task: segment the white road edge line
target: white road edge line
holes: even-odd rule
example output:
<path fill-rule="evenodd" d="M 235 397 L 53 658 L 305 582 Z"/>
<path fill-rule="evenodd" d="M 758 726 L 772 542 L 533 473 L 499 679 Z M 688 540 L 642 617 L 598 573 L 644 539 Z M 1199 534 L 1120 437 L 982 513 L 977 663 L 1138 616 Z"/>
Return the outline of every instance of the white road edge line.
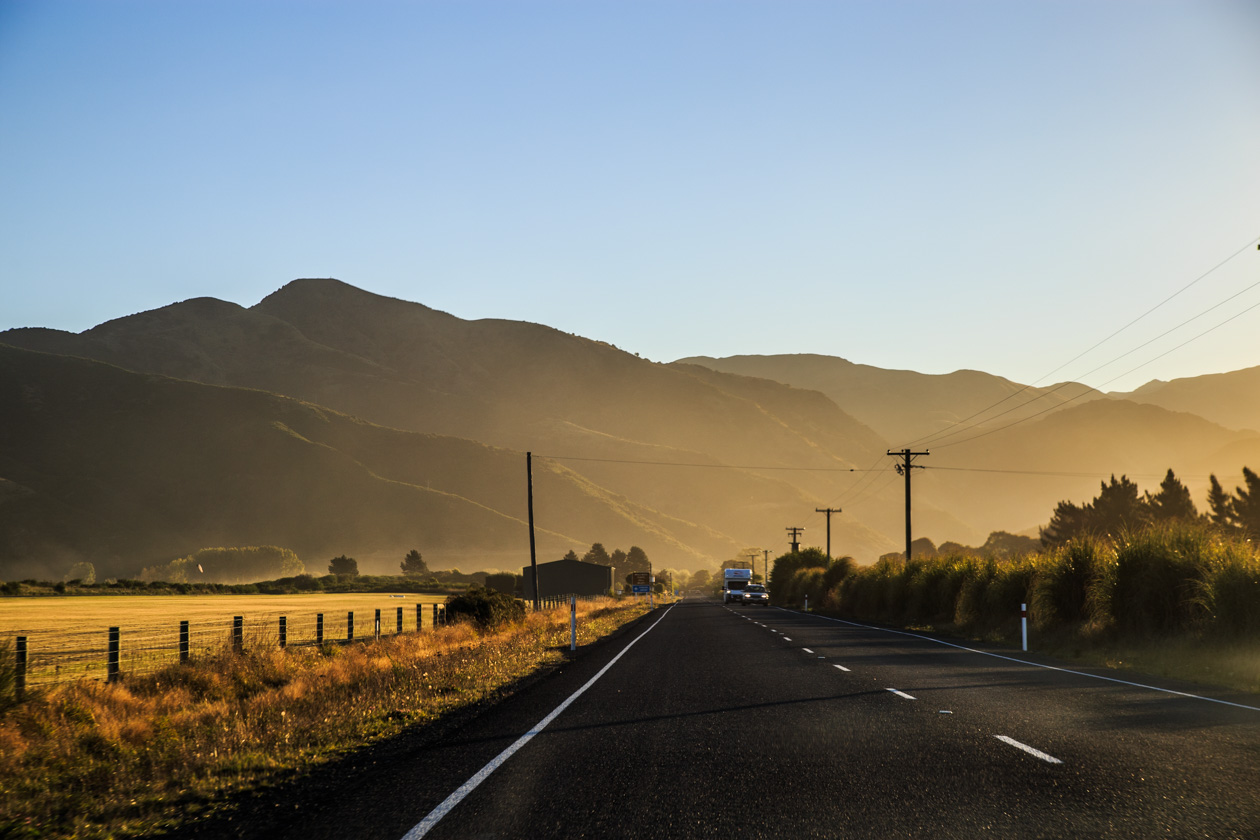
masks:
<path fill-rule="evenodd" d="M 844 672 L 850 672 L 850 669 L 841 665 L 833 664 L 833 668 L 834 667 Z"/>
<path fill-rule="evenodd" d="M 904 699 L 913 700 L 918 699 L 906 693 L 901 691 L 894 688 L 889 688 L 886 690 Z"/>
<path fill-rule="evenodd" d="M 956 649 L 1020 664 L 1119 684 L 1227 706 L 1255 711 L 1260 711 L 1260 707 L 1243 704 L 1211 697 L 1173 690 L 1096 674 L 1043 664 L 955 644 L 913 633 L 868 625 L 842 619 L 813 615 L 812 617 L 865 629 L 910 637 Z"/>
<path fill-rule="evenodd" d="M 815 652 L 814 651 L 808 648 L 802 648 L 803 651 L 807 653 L 813 654 Z"/>
<path fill-rule="evenodd" d="M 1025 744 L 1003 735 L 994 736 L 994 737 L 1045 762 L 1053 764 L 1063 764 L 1061 760 Z"/>
<path fill-rule="evenodd" d="M 405 834 L 402 840 L 418 840 L 423 837 L 445 816 L 500 766 L 544 729 L 571 704 L 605 674 L 614 664 L 640 640 L 658 625 L 671 610 L 667 609 L 656 621 L 628 644 L 596 674 L 524 735 L 493 759 L 436 807 L 418 824 Z"/>

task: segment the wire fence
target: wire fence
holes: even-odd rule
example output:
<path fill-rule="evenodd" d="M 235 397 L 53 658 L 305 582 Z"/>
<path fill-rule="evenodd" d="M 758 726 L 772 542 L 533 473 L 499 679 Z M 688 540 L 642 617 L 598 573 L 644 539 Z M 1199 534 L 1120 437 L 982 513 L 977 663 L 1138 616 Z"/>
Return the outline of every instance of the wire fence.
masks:
<path fill-rule="evenodd" d="M 231 647 L 241 651 L 280 647 L 342 644 L 433 629 L 446 623 L 446 606 L 436 603 L 418 603 L 414 605 L 337 611 L 272 611 L 198 621 L 177 620 L 72 630 L 48 628 L 7 629 L 0 633 L 0 647 L 7 644 L 15 669 L 15 685 L 19 695 L 27 689 L 84 679 L 114 681 L 126 675 L 151 673 L 191 659 L 218 654 Z M 540 598 L 540 610 L 567 608 L 573 595 Z"/>

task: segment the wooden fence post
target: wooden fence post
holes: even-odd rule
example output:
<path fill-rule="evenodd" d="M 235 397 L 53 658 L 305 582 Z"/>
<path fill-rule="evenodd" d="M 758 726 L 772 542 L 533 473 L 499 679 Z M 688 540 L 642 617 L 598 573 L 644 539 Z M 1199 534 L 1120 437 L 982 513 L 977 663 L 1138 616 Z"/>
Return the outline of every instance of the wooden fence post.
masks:
<path fill-rule="evenodd" d="M 403 607 L 397 607 L 396 624 L 396 630 L 397 634 L 402 634 L 403 630 Z"/>
<path fill-rule="evenodd" d="M 238 654 L 243 653 L 243 616 L 234 616 L 232 628 L 232 647 L 234 652 Z"/>
<path fill-rule="evenodd" d="M 433 626 L 435 630 L 438 625 L 439 621 L 439 606 L 436 602 L 432 605 L 433 621 Z"/>
<path fill-rule="evenodd" d="M 354 639 L 354 613 L 352 610 L 348 612 L 347 627 L 347 641 L 351 643 Z"/>
<path fill-rule="evenodd" d="M 283 615 L 279 617 L 279 647 L 284 650 L 287 646 L 287 617 Z"/>
<path fill-rule="evenodd" d="M 423 604 L 417 602 L 416 607 L 416 629 L 418 633 L 422 630 Z"/>
<path fill-rule="evenodd" d="M 19 702 L 24 699 L 26 686 L 27 666 L 27 636 L 17 636 L 16 641 L 15 682 L 15 697 Z"/>
<path fill-rule="evenodd" d="M 322 613 L 316 615 L 316 644 L 322 646 L 324 642 L 324 617 Z"/>
<path fill-rule="evenodd" d="M 187 664 L 189 660 L 189 622 L 186 620 L 180 620 L 179 657 L 180 664 Z"/>
<path fill-rule="evenodd" d="M 110 627 L 108 630 L 108 635 L 107 682 L 113 683 L 119 680 L 120 676 L 120 669 L 119 665 L 120 657 L 120 632 L 118 627 Z"/>
<path fill-rule="evenodd" d="M 374 639 L 379 640 L 381 633 L 381 611 L 378 607 L 375 611 L 374 630 Z"/>

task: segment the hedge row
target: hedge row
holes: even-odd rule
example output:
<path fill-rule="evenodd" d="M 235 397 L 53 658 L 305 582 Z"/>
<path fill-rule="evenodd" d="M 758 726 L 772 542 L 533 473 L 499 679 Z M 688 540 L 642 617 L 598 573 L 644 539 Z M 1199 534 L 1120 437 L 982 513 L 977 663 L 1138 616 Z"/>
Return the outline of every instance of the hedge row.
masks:
<path fill-rule="evenodd" d="M 1248 541 L 1196 524 L 1173 524 L 1111 539 L 1078 538 L 1046 554 L 1033 554 L 1005 560 L 947 556 L 909 562 L 887 560 L 860 569 L 848 558 L 830 561 L 818 552 L 789 556 L 785 573 L 772 575 L 771 590 L 776 603 L 797 607 L 808 595 L 810 606 L 859 620 L 905 625 L 925 625 L 1012 636 L 1017 633 L 1020 604 L 1028 603 L 1031 623 L 1038 631 L 1092 629 L 1134 638 L 1191 633 L 1232 638 L 1260 631 L 1260 552 Z"/>

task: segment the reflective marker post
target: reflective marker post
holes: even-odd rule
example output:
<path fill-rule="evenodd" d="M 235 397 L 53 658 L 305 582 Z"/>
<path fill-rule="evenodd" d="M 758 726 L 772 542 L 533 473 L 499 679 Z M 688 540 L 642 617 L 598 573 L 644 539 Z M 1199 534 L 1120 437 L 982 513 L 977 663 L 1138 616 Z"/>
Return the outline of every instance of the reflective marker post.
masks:
<path fill-rule="evenodd" d="M 571 595 L 571 643 L 570 650 L 576 650 L 576 595 Z"/>
<path fill-rule="evenodd" d="M 1028 649 L 1027 603 L 1022 603 L 1020 613 L 1021 619 L 1022 641 L 1022 648 L 1025 653 Z"/>

